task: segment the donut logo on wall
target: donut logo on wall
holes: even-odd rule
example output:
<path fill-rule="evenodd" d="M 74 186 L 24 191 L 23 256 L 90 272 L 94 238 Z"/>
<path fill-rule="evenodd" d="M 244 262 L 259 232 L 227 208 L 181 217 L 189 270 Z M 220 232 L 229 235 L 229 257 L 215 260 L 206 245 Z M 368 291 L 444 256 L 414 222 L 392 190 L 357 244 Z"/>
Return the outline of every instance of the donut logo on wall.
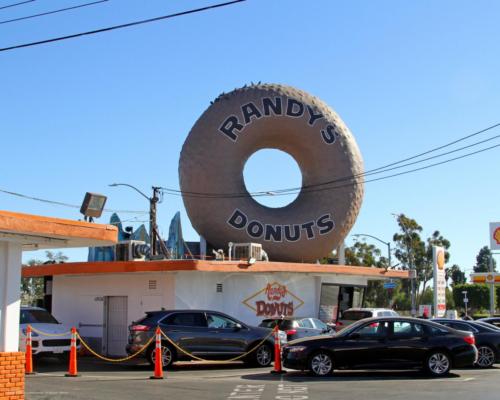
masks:
<path fill-rule="evenodd" d="M 180 184 L 187 213 L 194 228 L 214 247 L 226 249 L 229 242 L 245 243 L 250 242 L 261 243 L 272 261 L 313 262 L 327 255 L 342 242 L 354 223 L 361 206 L 363 194 L 363 184 L 359 177 L 363 173 L 363 162 L 354 138 L 339 116 L 321 100 L 293 87 L 274 84 L 260 84 L 241 88 L 220 96 L 211 104 L 194 125 L 183 146 L 179 166 Z M 269 208 L 255 201 L 245 187 L 243 173 L 245 163 L 253 153 L 264 148 L 278 149 L 294 157 L 302 173 L 302 190 L 292 203 L 280 208 Z M 355 181 L 348 177 L 358 177 Z"/>

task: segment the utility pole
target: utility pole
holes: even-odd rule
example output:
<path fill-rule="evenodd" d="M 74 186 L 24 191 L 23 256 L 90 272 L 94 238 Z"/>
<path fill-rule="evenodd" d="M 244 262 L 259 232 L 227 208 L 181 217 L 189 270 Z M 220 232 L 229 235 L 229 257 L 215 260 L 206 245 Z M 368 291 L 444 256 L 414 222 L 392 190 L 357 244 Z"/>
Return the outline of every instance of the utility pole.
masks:
<path fill-rule="evenodd" d="M 134 186 L 129 184 L 123 183 L 115 183 L 108 185 L 113 187 L 120 186 L 126 186 L 131 188 L 137 192 L 149 201 L 150 207 L 149 215 L 150 219 L 150 233 L 149 231 L 150 239 L 150 258 L 154 258 L 154 256 L 158 255 L 158 247 L 160 248 L 161 252 L 165 257 L 169 258 L 169 253 L 167 248 L 164 242 L 162 241 L 158 231 L 157 222 L 157 204 L 160 200 L 162 188 L 154 186 L 152 187 L 153 191 L 153 196 L 149 197 L 144 193 Z"/>
<path fill-rule="evenodd" d="M 153 197 L 149 198 L 150 206 L 150 252 L 151 256 L 157 255 L 157 240 L 158 242 L 157 233 L 157 204 L 159 200 L 160 187 L 153 186 Z"/>

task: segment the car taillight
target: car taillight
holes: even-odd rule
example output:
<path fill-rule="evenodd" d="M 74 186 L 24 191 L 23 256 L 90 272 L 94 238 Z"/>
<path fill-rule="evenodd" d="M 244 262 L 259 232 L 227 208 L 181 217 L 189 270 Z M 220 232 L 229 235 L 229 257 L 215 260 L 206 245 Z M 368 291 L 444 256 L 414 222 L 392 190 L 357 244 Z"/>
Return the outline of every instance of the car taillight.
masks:
<path fill-rule="evenodd" d="M 475 337 L 472 335 L 468 336 L 467 336 L 463 338 L 465 342 L 466 342 L 471 345 L 475 345 Z"/>
<path fill-rule="evenodd" d="M 151 328 L 149 326 L 143 325 L 134 325 L 129 327 L 131 332 L 144 331 L 149 331 Z"/>
<path fill-rule="evenodd" d="M 297 330 L 295 329 L 289 329 L 291 330 L 287 330 L 286 333 L 288 335 L 293 335 L 297 333 Z"/>

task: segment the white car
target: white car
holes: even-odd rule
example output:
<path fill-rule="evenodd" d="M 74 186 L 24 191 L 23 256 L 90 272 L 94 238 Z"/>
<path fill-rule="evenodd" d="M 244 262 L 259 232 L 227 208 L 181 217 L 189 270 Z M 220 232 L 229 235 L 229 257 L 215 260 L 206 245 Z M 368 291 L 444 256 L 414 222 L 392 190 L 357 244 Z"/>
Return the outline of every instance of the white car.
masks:
<path fill-rule="evenodd" d="M 378 308 L 351 308 L 344 311 L 336 322 L 336 329 L 337 331 L 344 328 L 357 321 L 362 319 L 375 317 L 398 316 L 400 315 L 395 311 L 390 309 Z"/>
<path fill-rule="evenodd" d="M 62 358 L 69 355 L 71 339 L 70 327 L 61 324 L 45 309 L 37 307 L 21 307 L 20 318 L 20 336 L 19 349 L 24 352 L 26 347 L 26 337 L 27 326 L 30 325 L 34 329 L 32 332 L 32 352 L 33 356 L 59 356 Z M 46 336 L 39 332 L 47 333 Z"/>

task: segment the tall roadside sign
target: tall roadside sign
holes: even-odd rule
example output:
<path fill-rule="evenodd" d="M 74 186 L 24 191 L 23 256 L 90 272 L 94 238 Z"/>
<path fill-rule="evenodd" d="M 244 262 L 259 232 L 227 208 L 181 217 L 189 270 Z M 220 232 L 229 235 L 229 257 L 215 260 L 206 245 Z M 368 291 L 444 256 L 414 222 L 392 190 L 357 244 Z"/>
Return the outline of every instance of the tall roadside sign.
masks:
<path fill-rule="evenodd" d="M 495 250 L 500 250 L 500 222 L 492 222 L 489 224 L 490 228 L 490 250 L 494 251 Z"/>
<path fill-rule="evenodd" d="M 446 312 L 446 290 L 445 267 L 445 248 L 437 246 L 433 246 L 433 270 L 434 292 L 434 309 L 435 317 L 444 317 Z"/>

